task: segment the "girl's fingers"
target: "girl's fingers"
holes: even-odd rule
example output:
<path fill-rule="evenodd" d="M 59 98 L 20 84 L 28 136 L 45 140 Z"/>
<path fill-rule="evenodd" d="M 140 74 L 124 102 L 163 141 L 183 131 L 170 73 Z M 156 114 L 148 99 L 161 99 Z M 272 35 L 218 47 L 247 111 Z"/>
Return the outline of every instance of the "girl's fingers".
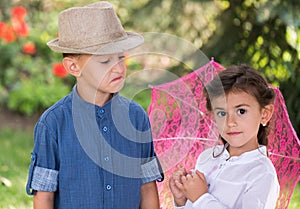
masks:
<path fill-rule="evenodd" d="M 175 184 L 181 191 L 183 188 L 183 186 L 179 181 L 175 180 Z"/>
<path fill-rule="evenodd" d="M 182 176 L 182 175 L 186 175 L 187 172 L 186 172 L 185 168 L 182 168 L 178 170 L 178 174 Z"/>
<path fill-rule="evenodd" d="M 173 173 L 172 178 L 176 180 L 179 180 L 181 176 L 182 176 L 186 175 L 186 171 L 183 167 L 182 169 L 180 169 Z"/>
<path fill-rule="evenodd" d="M 196 170 L 196 174 L 203 180 L 206 181 L 205 175 L 203 173 L 198 170 Z"/>
<path fill-rule="evenodd" d="M 193 178 L 192 174 L 187 174 L 186 177 L 187 180 L 191 180 L 189 179 Z"/>
<path fill-rule="evenodd" d="M 186 176 L 182 176 L 181 178 L 181 182 L 184 183 L 187 181 L 187 177 Z"/>

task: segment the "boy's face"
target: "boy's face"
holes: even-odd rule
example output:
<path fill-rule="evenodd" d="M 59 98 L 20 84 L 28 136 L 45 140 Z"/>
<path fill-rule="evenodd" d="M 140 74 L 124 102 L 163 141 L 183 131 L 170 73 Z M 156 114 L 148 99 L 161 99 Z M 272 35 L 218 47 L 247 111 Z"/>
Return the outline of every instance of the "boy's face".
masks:
<path fill-rule="evenodd" d="M 92 92 L 96 91 L 100 93 L 108 94 L 117 92 L 123 87 L 126 75 L 126 67 L 124 59 L 125 59 L 124 53 L 117 53 L 119 54 L 105 55 L 81 55 L 78 59 L 77 63 L 81 71 L 80 75 L 77 79 L 77 83 L 88 90 L 91 90 Z"/>

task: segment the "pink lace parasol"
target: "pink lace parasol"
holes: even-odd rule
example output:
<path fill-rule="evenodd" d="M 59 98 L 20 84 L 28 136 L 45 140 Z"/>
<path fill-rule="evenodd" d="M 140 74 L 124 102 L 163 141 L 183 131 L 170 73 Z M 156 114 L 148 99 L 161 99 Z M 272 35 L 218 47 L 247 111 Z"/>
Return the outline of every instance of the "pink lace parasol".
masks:
<path fill-rule="evenodd" d="M 183 167 L 189 169 L 193 169 L 198 155 L 205 149 L 213 146 L 217 143 L 218 133 L 210 115 L 207 111 L 205 105 L 205 100 L 202 96 L 203 88 L 213 77 L 219 71 L 225 68 L 212 59 L 209 63 L 197 70 L 183 77 L 171 82 L 152 87 L 152 100 L 148 110 L 152 127 L 155 147 L 156 152 L 161 162 L 165 175 L 165 179 L 162 183 L 158 183 L 159 194 L 162 208 L 167 209 L 173 208 L 173 202 L 171 193 L 168 184 L 170 175 L 178 168 Z M 275 112 L 270 122 L 271 130 L 269 137 L 269 153 L 278 175 L 281 191 L 277 204 L 277 209 L 287 209 L 293 191 L 297 183 L 300 179 L 300 142 L 290 122 L 283 97 L 278 88 L 273 88 L 277 95 L 275 102 Z"/>

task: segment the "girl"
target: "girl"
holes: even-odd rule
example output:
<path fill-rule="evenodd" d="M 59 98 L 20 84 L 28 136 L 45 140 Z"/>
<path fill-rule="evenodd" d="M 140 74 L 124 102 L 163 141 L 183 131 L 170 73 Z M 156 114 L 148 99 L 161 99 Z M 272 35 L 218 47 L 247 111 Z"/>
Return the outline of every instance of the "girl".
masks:
<path fill-rule="evenodd" d="M 175 172 L 170 179 L 170 188 L 174 198 L 175 208 L 194 209 L 262 209 L 274 209 L 276 204 L 280 189 L 275 169 L 267 154 L 268 136 L 268 123 L 273 113 L 274 109 L 273 103 L 275 95 L 274 91 L 269 87 L 265 79 L 255 70 L 245 65 L 239 66 L 231 66 L 217 75 L 206 87 L 204 94 L 206 98 L 206 105 L 208 110 L 213 114 L 223 145 L 217 145 L 213 148 L 205 150 L 198 158 L 195 168 L 195 172 L 182 169 Z"/>

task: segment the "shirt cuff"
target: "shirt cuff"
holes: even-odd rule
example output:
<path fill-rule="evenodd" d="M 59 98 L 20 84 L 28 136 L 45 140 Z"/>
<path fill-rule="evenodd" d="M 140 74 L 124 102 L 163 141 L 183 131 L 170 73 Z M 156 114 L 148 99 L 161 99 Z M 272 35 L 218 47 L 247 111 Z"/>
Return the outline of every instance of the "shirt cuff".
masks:
<path fill-rule="evenodd" d="M 184 209 L 185 206 L 177 206 L 173 198 L 173 201 L 174 209 Z"/>
<path fill-rule="evenodd" d="M 147 183 L 155 180 L 162 179 L 163 179 L 163 175 L 159 164 L 158 163 L 158 159 L 155 157 L 150 161 L 146 163 L 141 166 L 142 169 L 143 183 Z"/>
<path fill-rule="evenodd" d="M 201 205 L 203 205 L 203 203 L 205 203 L 210 200 L 212 199 L 210 194 L 208 193 L 204 193 L 206 194 L 201 195 L 196 201 L 192 203 L 193 207 L 197 208 L 198 207 Z"/>
<path fill-rule="evenodd" d="M 56 170 L 49 169 L 36 166 L 35 165 L 32 178 L 31 187 L 34 190 L 39 191 L 54 192 L 57 190 L 58 180 L 58 171 Z"/>

